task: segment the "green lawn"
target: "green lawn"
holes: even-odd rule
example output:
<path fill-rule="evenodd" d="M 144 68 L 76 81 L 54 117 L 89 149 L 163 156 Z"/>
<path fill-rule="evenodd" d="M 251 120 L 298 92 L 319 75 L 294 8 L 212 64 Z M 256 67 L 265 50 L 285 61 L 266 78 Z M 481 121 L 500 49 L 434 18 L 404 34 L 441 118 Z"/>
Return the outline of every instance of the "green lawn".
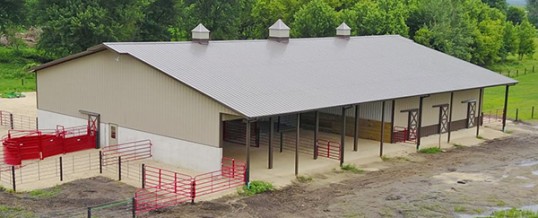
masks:
<path fill-rule="evenodd" d="M 503 75 L 507 75 L 509 71 L 511 77 L 519 81 L 517 85 L 510 87 L 508 107 L 508 117 L 514 119 L 516 116 L 516 109 L 519 109 L 519 119 L 526 120 L 531 119 L 531 115 L 532 107 L 535 107 L 534 119 L 538 119 L 538 48 L 533 58 L 526 57 L 520 61 L 514 56 L 508 58 L 507 62 L 499 63 L 487 67 L 490 69 L 503 74 Z M 497 110 L 499 115 L 502 114 L 504 99 L 505 87 L 496 87 L 485 89 L 484 96 L 484 102 L 483 109 L 484 113 L 496 114 Z M 538 47 L 538 39 L 535 39 L 535 43 Z"/>
<path fill-rule="evenodd" d="M 0 94 L 3 93 L 17 91 L 35 91 L 35 79 L 34 75 L 24 70 L 28 63 L 32 61 L 23 58 L 14 56 L 13 51 L 5 47 L 0 46 Z"/>
<path fill-rule="evenodd" d="M 36 87 L 35 81 L 35 77 L 31 73 L 27 73 L 27 72 L 23 70 L 25 64 L 9 63 L 0 63 L 0 93 L 15 91 L 35 91 Z M 13 74 L 17 74 L 26 75 L 22 78 L 18 78 Z"/>
<path fill-rule="evenodd" d="M 508 117 L 515 119 L 516 109 L 519 109 L 519 119 L 528 120 L 531 118 L 531 114 L 532 106 L 535 106 L 535 112 L 534 119 L 538 119 L 538 73 L 528 74 L 514 78 L 520 82 L 517 85 L 510 87 L 508 107 Z M 498 112 L 499 116 L 503 111 L 505 87 L 496 87 L 485 89 L 483 111 L 487 114 L 494 114 Z"/>

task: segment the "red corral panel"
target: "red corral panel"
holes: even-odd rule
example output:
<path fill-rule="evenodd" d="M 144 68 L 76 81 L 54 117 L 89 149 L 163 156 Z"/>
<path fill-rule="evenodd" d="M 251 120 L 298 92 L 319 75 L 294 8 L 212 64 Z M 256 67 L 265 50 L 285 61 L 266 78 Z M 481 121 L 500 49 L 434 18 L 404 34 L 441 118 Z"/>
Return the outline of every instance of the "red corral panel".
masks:
<path fill-rule="evenodd" d="M 49 136 L 47 137 L 43 137 L 41 141 L 41 146 L 42 158 L 44 158 L 64 153 L 63 144 L 63 139 L 62 137 L 54 136 Z"/>
<path fill-rule="evenodd" d="M 22 160 L 41 159 L 55 155 L 88 149 L 96 147 L 96 131 L 90 129 L 86 126 L 81 127 L 74 127 L 65 129 L 61 127 L 56 130 L 44 130 L 30 130 L 26 131 L 22 130 L 10 130 L 7 137 L 3 139 L 4 159 L 5 163 L 11 165 L 20 165 Z"/>

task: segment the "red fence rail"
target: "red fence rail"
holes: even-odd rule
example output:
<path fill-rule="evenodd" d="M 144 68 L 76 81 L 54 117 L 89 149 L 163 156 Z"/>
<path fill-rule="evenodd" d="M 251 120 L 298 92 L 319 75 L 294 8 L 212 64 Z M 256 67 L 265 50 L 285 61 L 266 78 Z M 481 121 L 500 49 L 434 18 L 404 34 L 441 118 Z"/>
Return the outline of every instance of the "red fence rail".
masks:
<path fill-rule="evenodd" d="M 102 149 L 103 161 L 103 165 L 117 164 L 116 158 L 121 155 L 123 161 L 131 161 L 143 159 L 152 157 L 151 149 L 152 145 L 151 140 L 141 140 L 143 141 L 138 141 L 119 144 L 113 145 L 108 146 Z"/>
<path fill-rule="evenodd" d="M 316 146 L 318 147 L 317 152 L 317 156 L 325 157 L 327 158 L 339 160 L 341 159 L 341 147 L 340 143 L 335 142 L 323 139 L 318 139 L 316 142 Z"/>
<path fill-rule="evenodd" d="M 13 165 L 20 165 L 22 160 L 41 159 L 58 154 L 62 154 L 93 148 L 95 148 L 96 138 L 95 130 L 90 129 L 86 126 L 78 127 L 73 127 L 65 129 L 59 125 L 56 130 L 9 130 L 7 137 L 3 139 L 4 161 L 6 164 Z"/>
<path fill-rule="evenodd" d="M 183 174 L 154 167 L 148 166 L 143 166 L 143 188 L 136 191 L 135 196 L 135 208 L 136 214 L 144 213 L 161 208 L 168 207 L 184 203 L 189 201 L 193 202 L 198 197 L 215 193 L 243 185 L 245 181 L 246 163 L 228 158 L 223 158 L 220 170 L 202 174 L 193 177 Z"/>
<path fill-rule="evenodd" d="M 393 136 L 393 142 L 396 143 L 401 142 L 405 142 L 409 140 L 409 131 L 404 127 L 400 127 L 396 126 L 394 127 Z"/>
<path fill-rule="evenodd" d="M 241 186 L 245 184 L 245 179 L 246 165 L 242 162 L 232 159 L 227 158 L 223 158 L 221 169 L 222 170 L 201 174 L 194 177 L 195 185 L 194 189 L 195 191 L 193 198 L 194 198 L 226 190 L 232 188 Z"/>

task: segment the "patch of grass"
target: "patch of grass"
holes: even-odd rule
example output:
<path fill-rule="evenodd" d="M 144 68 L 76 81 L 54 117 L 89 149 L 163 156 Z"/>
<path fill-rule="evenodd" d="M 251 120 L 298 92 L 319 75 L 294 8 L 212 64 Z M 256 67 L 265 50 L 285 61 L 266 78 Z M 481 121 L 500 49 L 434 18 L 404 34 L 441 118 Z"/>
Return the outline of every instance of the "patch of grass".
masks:
<path fill-rule="evenodd" d="M 485 138 L 479 135 L 477 136 L 476 137 L 476 138 L 481 140 L 485 140 Z"/>
<path fill-rule="evenodd" d="M 472 212 L 474 212 L 476 214 L 481 214 L 485 211 L 481 208 L 475 208 L 475 210 L 474 208 Z"/>
<path fill-rule="evenodd" d="M 390 157 L 384 155 L 380 158 L 384 161 L 410 161 L 410 159 L 406 157 L 402 156 Z"/>
<path fill-rule="evenodd" d="M 313 179 L 313 178 L 309 176 L 306 176 L 300 175 L 296 177 L 296 180 L 301 183 L 308 183 L 314 180 Z"/>
<path fill-rule="evenodd" d="M 362 173 L 365 171 L 363 170 L 358 168 L 353 164 L 345 164 L 341 166 L 341 170 L 350 172 L 358 174 L 358 173 Z"/>
<path fill-rule="evenodd" d="M 418 151 L 421 153 L 430 154 L 434 154 L 442 152 L 442 151 L 440 148 L 436 147 L 429 147 L 431 148 L 427 148 L 421 149 Z"/>
<path fill-rule="evenodd" d="M 252 196 L 261 193 L 272 191 L 274 190 L 274 188 L 272 184 L 268 182 L 256 180 L 249 182 L 249 186 L 243 186 L 243 187 L 239 192 L 240 195 L 247 196 Z"/>
<path fill-rule="evenodd" d="M 55 186 L 55 187 L 44 189 L 39 189 L 31 191 L 28 194 L 32 197 L 42 199 L 50 198 L 56 196 L 61 190 L 60 186 Z"/>
<path fill-rule="evenodd" d="M 456 143 L 455 143 L 452 145 L 456 148 L 461 149 L 459 148 L 463 148 L 466 146 Z"/>
<path fill-rule="evenodd" d="M 530 210 L 524 210 L 513 208 L 509 210 L 497 211 L 492 213 L 490 217 L 493 218 L 518 218 L 522 217 L 529 218 L 538 218 L 538 212 L 528 211 Z"/>
<path fill-rule="evenodd" d="M 460 213 L 466 212 L 467 210 L 467 208 L 463 206 L 456 206 L 455 208 L 454 206 L 454 211 Z"/>
<path fill-rule="evenodd" d="M 0 217 L 18 217 L 16 218 L 23 217 L 35 217 L 35 215 L 30 211 L 28 211 L 22 208 L 16 207 L 12 207 L 4 205 L 0 205 Z"/>

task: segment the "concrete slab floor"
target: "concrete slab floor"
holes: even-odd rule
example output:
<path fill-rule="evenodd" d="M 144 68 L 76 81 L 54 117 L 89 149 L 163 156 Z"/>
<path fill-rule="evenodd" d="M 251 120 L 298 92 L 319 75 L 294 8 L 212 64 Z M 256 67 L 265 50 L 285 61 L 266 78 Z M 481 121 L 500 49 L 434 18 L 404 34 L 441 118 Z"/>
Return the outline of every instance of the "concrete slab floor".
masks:
<path fill-rule="evenodd" d="M 279 137 L 275 134 L 273 146 L 273 169 L 268 169 L 268 149 L 267 140 L 260 140 L 260 147 L 250 147 L 250 157 L 251 163 L 250 167 L 251 180 L 261 180 L 270 182 L 279 188 L 291 184 L 295 178 L 295 131 L 289 133 L 293 139 L 284 140 L 285 145 L 282 152 L 279 151 Z M 301 141 L 299 151 L 299 175 L 311 175 L 325 172 L 340 168 L 339 164 L 339 160 L 329 159 L 325 157 L 319 156 L 317 160 L 313 159 L 313 132 L 311 131 L 302 129 L 300 133 Z M 454 145 L 469 146 L 474 146 L 479 144 L 486 139 L 495 139 L 509 135 L 500 131 L 500 123 L 491 123 L 486 126 L 481 126 L 479 137 L 476 137 L 476 128 L 465 129 L 457 131 L 451 132 L 451 142 L 447 143 L 448 134 L 441 134 L 441 149 L 449 149 L 454 147 Z M 380 143 L 376 141 L 363 139 L 359 139 L 358 151 L 353 151 L 353 137 L 345 137 L 345 145 L 344 160 L 345 164 L 354 164 L 361 168 L 376 162 L 381 162 L 380 153 Z M 383 156 L 391 157 L 404 156 L 416 152 L 416 144 L 412 142 L 390 144 L 392 143 L 384 143 L 383 150 Z M 224 156 L 246 161 L 246 149 L 245 145 L 230 143 L 224 143 Z M 422 138 L 420 148 L 439 147 L 439 135 L 432 135 L 427 137 Z M 327 133 L 325 133 L 319 138 L 328 138 L 333 141 L 340 142 L 340 135 Z"/>

